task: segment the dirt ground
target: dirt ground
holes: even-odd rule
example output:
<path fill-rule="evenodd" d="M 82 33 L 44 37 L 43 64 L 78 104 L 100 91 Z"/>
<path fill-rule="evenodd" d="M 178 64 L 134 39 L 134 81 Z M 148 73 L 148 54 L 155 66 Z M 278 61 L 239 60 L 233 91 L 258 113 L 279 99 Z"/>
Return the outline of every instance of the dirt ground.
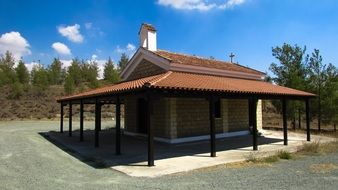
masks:
<path fill-rule="evenodd" d="M 306 156 L 286 161 L 282 161 L 268 165 L 255 165 L 248 167 L 233 167 L 221 166 L 208 169 L 176 174 L 154 178 L 142 178 L 130 177 L 114 170 L 106 168 L 95 168 L 69 154 L 45 139 L 40 133 L 58 129 L 59 123 L 51 121 L 15 121 L 11 122 L 0 122 L 0 189 L 79 189 L 83 190 L 88 189 L 305 189 L 337 189 L 338 183 L 338 152 L 327 154 L 310 156 Z"/>

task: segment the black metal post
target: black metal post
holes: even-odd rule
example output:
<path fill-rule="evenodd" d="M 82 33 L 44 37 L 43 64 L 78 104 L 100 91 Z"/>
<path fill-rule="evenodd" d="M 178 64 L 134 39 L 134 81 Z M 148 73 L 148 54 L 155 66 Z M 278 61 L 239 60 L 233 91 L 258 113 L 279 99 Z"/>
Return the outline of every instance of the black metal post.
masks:
<path fill-rule="evenodd" d="M 60 113 L 61 111 L 60 116 L 60 133 L 63 133 L 63 119 L 64 111 L 63 107 L 64 107 L 61 101 L 60 106 L 61 104 L 60 109 Z"/>
<path fill-rule="evenodd" d="M 215 99 L 214 97 L 210 97 L 209 100 L 209 112 L 210 130 L 210 156 L 212 157 L 216 157 L 216 150 L 215 133 Z"/>
<path fill-rule="evenodd" d="M 153 131 L 151 125 L 151 114 L 152 100 L 150 95 L 148 92 L 146 100 L 146 124 L 148 135 L 148 166 L 154 166 L 154 140 Z"/>
<path fill-rule="evenodd" d="M 99 106 L 99 110 L 98 114 L 99 112 L 99 117 L 97 118 L 99 118 L 98 122 L 98 126 L 99 126 L 98 130 L 101 131 L 101 112 L 103 104 L 100 103 Z"/>
<path fill-rule="evenodd" d="M 115 109 L 116 107 L 115 115 L 116 113 L 116 132 L 115 130 L 116 134 L 116 155 L 120 155 L 121 153 L 121 127 L 120 123 L 121 117 L 120 102 L 120 98 L 121 97 L 117 96 L 116 104 Z"/>
<path fill-rule="evenodd" d="M 73 136 L 72 135 L 72 102 L 69 102 L 69 137 Z"/>
<path fill-rule="evenodd" d="M 99 147 L 99 120 L 100 114 L 99 116 L 100 108 L 100 104 L 98 98 L 96 98 L 95 101 L 95 147 Z"/>
<path fill-rule="evenodd" d="M 284 141 L 284 145 L 288 145 L 288 141 L 287 126 L 287 120 L 286 105 L 286 100 L 284 97 L 282 100 L 282 106 L 283 122 L 283 127 Z"/>
<path fill-rule="evenodd" d="M 84 120 L 83 116 L 84 108 L 83 99 L 81 99 L 80 102 L 80 140 L 82 143 L 83 139 L 83 129 L 84 125 L 83 127 L 84 124 L 83 121 L 84 123 L 83 118 Z"/>
<path fill-rule="evenodd" d="M 306 105 L 306 123 L 307 137 L 307 141 L 310 141 L 311 140 L 310 133 L 310 102 L 308 97 L 305 101 Z"/>
<path fill-rule="evenodd" d="M 253 143 L 253 150 L 258 150 L 257 135 L 257 112 L 256 114 L 257 108 L 257 98 L 255 98 L 251 97 L 250 99 L 249 97 L 249 124 L 252 129 Z"/>

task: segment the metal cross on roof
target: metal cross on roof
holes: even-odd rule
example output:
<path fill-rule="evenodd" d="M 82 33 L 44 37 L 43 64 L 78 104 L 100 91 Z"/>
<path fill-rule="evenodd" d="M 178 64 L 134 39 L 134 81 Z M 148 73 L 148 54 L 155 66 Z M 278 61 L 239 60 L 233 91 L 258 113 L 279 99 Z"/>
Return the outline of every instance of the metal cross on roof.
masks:
<path fill-rule="evenodd" d="M 229 54 L 230 60 L 230 62 L 233 63 L 233 58 L 236 56 L 231 52 L 230 56 Z"/>

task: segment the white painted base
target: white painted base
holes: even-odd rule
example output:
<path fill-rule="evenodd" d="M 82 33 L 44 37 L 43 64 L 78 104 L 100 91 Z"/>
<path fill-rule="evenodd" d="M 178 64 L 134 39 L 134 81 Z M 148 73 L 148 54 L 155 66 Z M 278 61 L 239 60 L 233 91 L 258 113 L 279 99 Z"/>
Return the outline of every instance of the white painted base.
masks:
<path fill-rule="evenodd" d="M 186 137 L 182 138 L 170 139 L 166 138 L 154 137 L 154 140 L 161 142 L 172 144 L 184 143 L 188 142 L 192 142 L 197 141 L 206 140 L 210 139 L 210 135 L 201 135 L 203 136 Z M 250 134 L 251 133 L 247 130 L 243 131 L 232 132 L 222 133 L 216 134 L 216 139 L 218 139 L 230 137 L 241 136 Z M 146 137 L 146 135 L 144 134 L 137 133 L 125 131 L 124 132 L 125 135 L 133 136 L 137 136 Z"/>

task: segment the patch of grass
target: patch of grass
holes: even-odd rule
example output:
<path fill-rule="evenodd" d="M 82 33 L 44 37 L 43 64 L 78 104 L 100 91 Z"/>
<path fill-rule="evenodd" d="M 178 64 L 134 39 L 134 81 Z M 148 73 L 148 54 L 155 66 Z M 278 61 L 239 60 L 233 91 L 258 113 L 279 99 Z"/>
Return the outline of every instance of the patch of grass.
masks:
<path fill-rule="evenodd" d="M 314 164 L 310 166 L 310 171 L 314 173 L 328 173 L 332 171 L 337 169 L 338 168 L 335 164 L 329 163 L 323 163 L 321 164 Z"/>
<path fill-rule="evenodd" d="M 269 163 L 273 163 L 279 161 L 279 157 L 277 155 L 273 155 L 262 159 L 263 162 Z"/>
<path fill-rule="evenodd" d="M 255 163 L 259 161 L 259 160 L 256 154 L 255 153 L 251 153 L 245 157 L 246 162 L 251 162 Z"/>
<path fill-rule="evenodd" d="M 320 145 L 319 141 L 315 141 L 310 143 L 305 143 L 300 147 L 298 148 L 298 152 L 304 154 L 317 154 L 319 153 L 319 149 Z"/>
<path fill-rule="evenodd" d="M 278 151 L 276 155 L 278 158 L 287 160 L 292 159 L 292 154 L 291 153 L 287 151 L 281 150 L 282 151 Z"/>
<path fill-rule="evenodd" d="M 321 144 L 320 147 L 320 152 L 323 153 L 330 153 L 337 152 L 338 150 L 338 140 L 332 142 Z"/>
<path fill-rule="evenodd" d="M 319 143 L 319 141 L 315 141 L 310 143 L 306 143 L 301 146 L 298 150 L 299 153 L 304 154 L 323 154 L 337 152 L 338 150 L 338 140 L 336 140 L 336 141 L 324 143 Z"/>

